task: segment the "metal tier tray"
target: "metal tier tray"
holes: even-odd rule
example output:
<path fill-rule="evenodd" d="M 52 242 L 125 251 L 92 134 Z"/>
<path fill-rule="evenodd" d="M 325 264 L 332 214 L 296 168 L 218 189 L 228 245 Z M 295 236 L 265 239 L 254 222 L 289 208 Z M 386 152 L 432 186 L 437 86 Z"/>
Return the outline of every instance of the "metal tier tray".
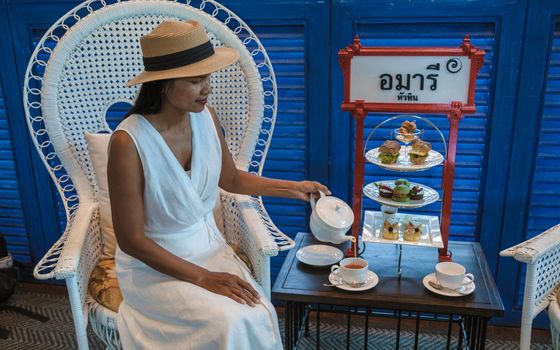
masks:
<path fill-rule="evenodd" d="M 416 186 L 421 186 L 424 190 L 424 195 L 423 199 L 417 200 L 410 200 L 407 202 L 402 202 L 396 201 L 390 198 L 381 197 L 379 194 L 379 190 L 375 184 L 375 183 L 389 185 L 393 186 L 395 181 L 378 181 L 369 184 L 364 187 L 363 190 L 364 195 L 377 202 L 383 204 L 399 208 L 417 208 L 425 206 L 436 202 L 439 198 L 438 192 L 431 188 L 414 182 L 410 182 L 410 187 Z"/>
<path fill-rule="evenodd" d="M 444 159 L 442 154 L 434 150 L 429 150 L 428 156 L 423 164 L 404 163 L 405 155 L 405 151 L 403 146 L 399 152 L 399 157 L 396 163 L 392 164 L 386 164 L 382 163 L 378 156 L 379 156 L 379 148 L 375 148 L 370 150 L 366 153 L 365 157 L 367 161 L 380 167 L 391 171 L 408 172 L 420 171 L 429 169 L 442 163 Z"/>
<path fill-rule="evenodd" d="M 362 240 L 367 243 L 368 242 L 388 244 L 408 245 L 440 248 L 444 248 L 440 230 L 439 218 L 435 216 L 418 215 L 397 213 L 394 218 L 399 222 L 399 234 L 398 239 L 394 240 L 386 239 L 382 237 L 382 232 L 384 220 L 383 216 L 381 212 L 366 210 L 364 216 L 364 223 L 363 227 Z M 408 241 L 403 239 L 404 231 L 404 225 L 402 220 L 409 216 L 413 220 L 422 224 L 422 235 L 419 241 Z"/>

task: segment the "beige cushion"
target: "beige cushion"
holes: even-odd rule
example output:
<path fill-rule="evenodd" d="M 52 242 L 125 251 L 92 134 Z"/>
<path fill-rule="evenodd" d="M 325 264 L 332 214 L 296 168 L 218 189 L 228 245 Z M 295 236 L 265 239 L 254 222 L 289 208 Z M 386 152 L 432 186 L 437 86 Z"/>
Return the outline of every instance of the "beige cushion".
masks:
<path fill-rule="evenodd" d="M 117 312 L 122 299 L 122 295 L 117 281 L 115 270 L 115 263 L 114 259 L 107 259 L 99 262 L 92 272 L 89 283 L 88 289 L 90 294 L 98 303 L 111 310 Z"/>
<path fill-rule="evenodd" d="M 234 251 L 237 256 L 243 261 L 250 271 L 254 274 L 253 267 L 248 255 L 246 255 L 239 245 L 230 243 L 231 244 L 229 244 Z"/>
<path fill-rule="evenodd" d="M 108 148 L 111 134 L 100 134 L 86 133 L 85 136 L 88 146 L 88 150 L 94 170 L 98 189 L 97 199 L 99 203 L 100 218 L 100 222 L 103 238 L 103 248 L 101 260 L 106 259 L 110 259 L 114 257 L 116 246 L 117 245 L 113 227 L 108 187 L 107 174 Z M 216 206 L 214 210 L 214 215 L 218 229 L 224 234 L 224 223 L 222 215 L 222 206 L 218 196 L 216 202 Z"/>
<path fill-rule="evenodd" d="M 88 146 L 88 150 L 94 171 L 96 180 L 98 187 L 97 199 L 99 204 L 100 222 L 103 238 L 102 259 L 110 259 L 114 257 L 116 246 L 117 244 L 113 228 L 109 197 L 107 176 L 108 148 L 111 134 L 98 134 L 86 133 L 85 136 Z"/>

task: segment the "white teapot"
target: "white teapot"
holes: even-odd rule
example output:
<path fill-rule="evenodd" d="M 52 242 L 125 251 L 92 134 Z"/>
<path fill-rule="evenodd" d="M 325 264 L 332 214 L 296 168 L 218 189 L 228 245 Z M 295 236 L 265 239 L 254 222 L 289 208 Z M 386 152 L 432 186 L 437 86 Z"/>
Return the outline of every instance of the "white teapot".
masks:
<path fill-rule="evenodd" d="M 354 220 L 354 215 L 349 205 L 340 199 L 332 196 L 326 196 L 323 192 L 319 192 L 321 197 L 317 200 L 312 196 L 310 201 L 312 210 L 310 221 L 310 228 L 312 233 L 319 241 L 328 242 L 335 244 L 339 244 L 345 241 L 351 241 L 353 236 L 346 236 L 346 232 L 351 228 Z"/>

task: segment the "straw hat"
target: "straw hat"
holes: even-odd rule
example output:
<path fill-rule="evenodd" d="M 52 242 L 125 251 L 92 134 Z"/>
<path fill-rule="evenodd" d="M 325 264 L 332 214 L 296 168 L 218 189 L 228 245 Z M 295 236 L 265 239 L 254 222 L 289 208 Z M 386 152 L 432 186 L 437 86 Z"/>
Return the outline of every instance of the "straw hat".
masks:
<path fill-rule="evenodd" d="M 176 78 L 200 76 L 208 74 L 221 69 L 235 62 L 239 57 L 238 52 L 230 48 L 214 48 L 201 24 L 195 21 L 164 21 L 148 34 L 141 37 L 140 42 L 143 56 L 144 70 L 126 84 L 130 86 L 151 81 Z"/>

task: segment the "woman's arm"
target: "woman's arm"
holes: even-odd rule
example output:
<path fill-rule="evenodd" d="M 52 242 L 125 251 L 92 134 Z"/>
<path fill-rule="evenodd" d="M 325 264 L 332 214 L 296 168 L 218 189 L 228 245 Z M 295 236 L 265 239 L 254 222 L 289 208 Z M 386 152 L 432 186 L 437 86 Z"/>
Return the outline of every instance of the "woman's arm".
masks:
<path fill-rule="evenodd" d="M 129 135 L 124 132 L 118 131 L 113 134 L 109 148 L 109 155 L 107 172 L 113 225 L 118 245 L 123 252 L 141 261 L 155 270 L 179 279 L 196 284 L 215 293 L 224 295 L 242 304 L 246 303 L 252 306 L 258 302 L 258 294 L 250 284 L 232 274 L 211 272 L 195 264 L 188 262 L 166 250 L 144 234 L 144 213 L 143 194 L 144 182 L 142 165 L 135 146 Z"/>
<path fill-rule="evenodd" d="M 234 193 L 261 196 L 270 196 L 290 198 L 294 198 L 309 201 L 311 194 L 318 196 L 319 191 L 329 195 L 331 194 L 327 187 L 315 181 L 295 181 L 272 179 L 256 175 L 237 169 L 225 141 L 217 116 L 213 108 L 208 107 L 212 115 L 220 141 L 222 150 L 222 165 L 219 186 L 226 191 Z"/>

